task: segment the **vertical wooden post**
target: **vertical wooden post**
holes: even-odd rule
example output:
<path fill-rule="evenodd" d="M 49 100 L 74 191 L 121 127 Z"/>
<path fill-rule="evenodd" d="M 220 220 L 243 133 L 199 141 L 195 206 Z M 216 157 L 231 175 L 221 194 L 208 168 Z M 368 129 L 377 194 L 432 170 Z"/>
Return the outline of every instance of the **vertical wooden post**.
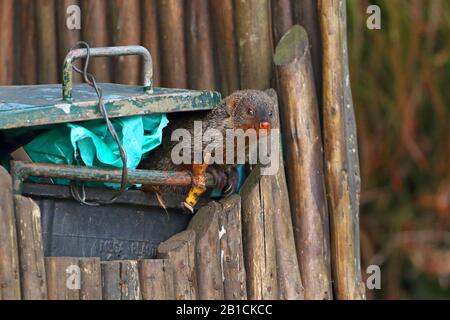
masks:
<path fill-rule="evenodd" d="M 213 55 L 212 49 L 213 49 L 208 6 L 208 0 L 191 0 L 185 2 L 186 18 L 186 31 L 188 72 L 189 87 L 198 90 L 215 90 L 215 77 Z"/>
<path fill-rule="evenodd" d="M 235 0 L 236 19 L 240 74 L 240 84 L 242 89 L 266 89 L 270 87 L 270 83 L 272 72 L 272 50 L 270 12 L 270 2 L 267 0 Z"/>
<path fill-rule="evenodd" d="M 120 265 L 120 261 L 108 261 L 106 262 L 101 262 L 102 289 L 102 294 L 103 300 L 121 300 L 121 282 L 120 271 L 121 267 Z"/>
<path fill-rule="evenodd" d="M 169 260 L 163 259 L 149 259 L 139 261 L 139 276 L 143 300 L 171 300 L 175 299 L 174 286 L 173 278 L 174 280 L 173 268 Z"/>
<path fill-rule="evenodd" d="M 19 25 L 21 30 L 20 34 L 19 53 L 19 57 L 20 63 L 19 70 L 15 71 L 18 73 L 19 84 L 24 85 L 36 84 L 37 78 L 36 37 L 35 0 L 20 0 L 18 4 L 20 16 L 19 17 Z"/>
<path fill-rule="evenodd" d="M 0 2 L 0 67 L 0 85 L 9 85 L 13 84 L 14 79 L 14 9 L 14 0 L 5 0 Z"/>
<path fill-rule="evenodd" d="M 161 69 L 162 85 L 166 87 L 181 88 L 187 88 L 186 56 L 184 29 L 184 10 L 183 6 L 184 2 L 181 0 L 158 0 L 159 18 L 160 45 L 161 51 Z"/>
<path fill-rule="evenodd" d="M 233 0 L 225 0 L 219 1 L 213 0 L 209 0 L 214 38 L 214 45 L 217 51 L 220 77 L 220 89 L 222 94 L 226 96 L 239 89 L 239 70 L 237 61 L 238 59 L 237 48 L 235 38 L 235 28 L 233 4 Z"/>
<path fill-rule="evenodd" d="M 328 227 L 328 217 L 324 183 L 322 146 L 316 93 L 315 88 L 307 33 L 303 28 L 297 25 L 290 29 L 278 44 L 274 58 L 277 69 L 282 107 L 280 111 L 283 129 L 286 154 L 286 166 L 289 173 L 288 181 L 290 200 L 295 232 L 297 251 L 305 293 L 305 299 L 328 299 L 332 297 Z"/>
<path fill-rule="evenodd" d="M 58 83 L 58 73 L 57 46 L 55 14 L 55 4 L 54 0 L 42 0 L 36 3 L 37 27 L 38 61 L 38 82 L 42 84 L 54 83 Z"/>
<path fill-rule="evenodd" d="M 215 202 L 211 202 L 199 209 L 190 222 L 188 229 L 195 231 L 196 237 L 196 269 L 198 288 L 198 298 L 202 300 L 222 300 L 224 297 L 224 293 L 220 258 L 219 237 L 219 231 L 218 216 L 221 208 L 219 204 Z"/>
<path fill-rule="evenodd" d="M 112 25 L 113 37 L 113 42 L 115 46 L 134 45 L 139 44 L 141 40 L 140 15 L 140 11 L 139 0 L 115 0 L 111 3 L 112 7 L 113 27 Z M 141 70 L 140 65 L 140 58 L 136 56 L 121 56 L 116 59 L 115 68 L 115 78 L 116 82 L 126 84 L 136 84 L 140 83 L 140 74 Z"/>
<path fill-rule="evenodd" d="M 124 260 L 122 261 L 110 261 L 101 263 L 102 281 L 102 294 L 104 300 L 141 300 L 141 295 L 140 290 L 138 265 L 137 261 Z"/>
<path fill-rule="evenodd" d="M 250 173 L 240 191 L 242 201 L 242 208 L 243 230 L 242 234 L 247 282 L 248 299 L 255 300 L 278 299 L 279 295 L 277 277 L 276 254 L 276 250 L 274 234 L 274 205 L 271 201 L 272 189 L 271 176 L 261 176 L 259 166 Z"/>
<path fill-rule="evenodd" d="M 198 295 L 196 268 L 195 265 L 195 240 L 196 236 L 194 230 L 187 230 L 175 235 L 166 241 L 161 243 L 158 247 L 158 258 L 167 259 L 169 260 L 173 267 L 174 275 L 174 285 L 175 299 L 180 300 L 196 300 Z"/>
<path fill-rule="evenodd" d="M 79 258 L 79 264 L 81 271 L 81 281 L 80 296 L 80 300 L 102 300 L 101 264 L 99 258 Z"/>
<path fill-rule="evenodd" d="M 16 233 L 16 228 L 12 190 L 11 178 L 7 171 L 2 167 L 0 167 L 0 252 L 0 299 L 7 300 L 16 300 L 21 298 L 20 289 L 19 270 L 18 249 Z"/>
<path fill-rule="evenodd" d="M 158 26 L 158 13 L 157 9 L 156 0 L 144 0 L 142 4 L 142 9 L 143 13 L 142 18 L 142 28 L 141 32 L 142 38 L 142 42 L 143 46 L 147 48 L 150 52 L 152 57 L 153 65 L 153 83 L 156 87 L 160 86 L 160 55 L 159 50 L 160 50 L 158 37 L 159 33 Z"/>
<path fill-rule="evenodd" d="M 78 281 L 81 280 L 81 274 L 76 272 L 79 267 L 79 263 L 77 258 L 65 257 L 45 257 L 45 264 L 47 284 L 47 295 L 49 300 L 79 300 L 79 296 L 80 290 Z"/>
<path fill-rule="evenodd" d="M 141 294 L 139 280 L 139 276 L 138 265 L 137 261 L 132 261 L 121 261 L 121 300 L 141 300 Z"/>
<path fill-rule="evenodd" d="M 276 44 L 287 31 L 292 27 L 293 23 L 293 18 L 292 5 L 291 0 L 271 0 L 272 18 L 273 31 L 274 43 Z"/>
<path fill-rule="evenodd" d="M 219 201 L 223 209 L 219 211 L 219 227 L 220 253 L 222 271 L 223 275 L 224 297 L 227 300 L 247 300 L 246 274 L 244 260 L 242 238 L 242 227 L 241 204 L 241 199 L 239 195 L 235 194 Z"/>
<path fill-rule="evenodd" d="M 356 128 L 350 88 L 349 83 L 346 29 L 346 15 L 345 0 L 329 1 L 320 0 L 319 5 L 319 11 L 322 34 L 323 54 L 323 101 L 324 139 L 325 151 L 327 192 L 329 196 L 329 203 L 331 223 L 332 261 L 335 290 L 338 299 L 365 299 L 365 289 L 361 279 L 359 237 L 359 171 L 358 152 L 356 146 Z"/>
<path fill-rule="evenodd" d="M 108 0 L 81 0 L 82 10 L 82 39 L 88 43 L 92 47 L 103 47 L 111 45 L 111 41 L 109 37 L 107 18 Z M 110 67 L 110 58 L 104 57 L 105 58 L 96 57 L 95 59 L 91 59 L 89 65 L 89 72 L 93 74 L 98 82 L 112 82 L 112 79 Z"/>
<path fill-rule="evenodd" d="M 47 290 L 45 268 L 41 226 L 41 217 L 40 210 L 36 203 L 29 198 L 18 195 L 14 196 L 16 225 L 17 227 L 18 245 L 20 268 L 20 276 L 22 299 L 27 300 L 47 300 Z"/>

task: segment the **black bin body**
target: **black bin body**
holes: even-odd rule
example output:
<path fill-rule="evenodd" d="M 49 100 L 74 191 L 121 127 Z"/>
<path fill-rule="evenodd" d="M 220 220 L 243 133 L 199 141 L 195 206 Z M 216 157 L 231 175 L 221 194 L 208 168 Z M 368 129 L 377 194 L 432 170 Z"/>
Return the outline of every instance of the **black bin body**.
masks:
<path fill-rule="evenodd" d="M 137 190 L 127 191 L 120 196 L 114 204 L 91 206 L 81 204 L 74 200 L 68 186 L 46 185 L 27 182 L 24 186 L 23 195 L 30 197 L 38 204 L 41 210 L 41 217 L 44 251 L 45 257 L 58 256 L 81 257 L 98 257 L 102 260 L 131 260 L 155 258 L 158 244 L 176 234 L 186 229 L 191 217 L 178 207 L 183 198 L 171 195 L 163 195 L 165 203 L 168 207 L 167 211 L 162 208 L 154 195 L 150 195 Z M 114 195 L 114 191 L 106 189 L 100 189 L 86 188 L 86 201 L 108 200 Z"/>

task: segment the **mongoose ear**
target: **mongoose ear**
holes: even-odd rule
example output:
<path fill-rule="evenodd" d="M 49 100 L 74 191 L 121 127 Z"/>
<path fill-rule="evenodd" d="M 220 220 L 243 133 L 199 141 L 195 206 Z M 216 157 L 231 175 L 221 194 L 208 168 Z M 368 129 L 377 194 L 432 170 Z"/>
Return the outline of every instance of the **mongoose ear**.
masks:
<path fill-rule="evenodd" d="M 225 98 L 226 109 L 228 114 L 231 115 L 232 115 L 233 111 L 236 107 L 241 95 L 236 92 Z"/>
<path fill-rule="evenodd" d="M 272 88 L 268 88 L 270 89 L 266 89 L 264 92 L 276 102 L 277 100 L 277 92 Z"/>

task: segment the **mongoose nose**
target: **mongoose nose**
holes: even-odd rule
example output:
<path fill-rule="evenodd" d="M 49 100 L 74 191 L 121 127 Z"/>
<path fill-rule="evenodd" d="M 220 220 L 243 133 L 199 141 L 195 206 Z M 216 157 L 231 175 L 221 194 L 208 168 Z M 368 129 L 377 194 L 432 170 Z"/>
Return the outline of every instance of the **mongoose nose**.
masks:
<path fill-rule="evenodd" d="M 269 122 L 260 122 L 260 129 L 263 129 L 270 130 L 271 126 Z"/>

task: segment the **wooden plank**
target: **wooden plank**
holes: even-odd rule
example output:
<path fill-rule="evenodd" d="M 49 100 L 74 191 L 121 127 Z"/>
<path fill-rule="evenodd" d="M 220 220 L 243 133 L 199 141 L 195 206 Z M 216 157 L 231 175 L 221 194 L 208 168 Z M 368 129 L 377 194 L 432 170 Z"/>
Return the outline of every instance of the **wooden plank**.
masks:
<path fill-rule="evenodd" d="M 184 2 L 181 0 L 158 0 L 160 41 L 161 55 L 161 79 L 163 87 L 176 88 L 187 88 L 186 54 L 184 28 Z"/>
<path fill-rule="evenodd" d="M 36 203 L 31 199 L 20 195 L 15 195 L 14 198 L 19 252 L 21 288 L 22 299 L 27 300 L 47 300 L 47 289 L 41 226 L 41 216 L 40 209 Z"/>
<path fill-rule="evenodd" d="M 174 272 L 174 282 L 175 300 L 193 300 L 197 299 L 198 294 L 196 269 L 195 264 L 195 240 L 196 236 L 194 230 L 187 230 L 175 235 L 166 241 L 161 243 L 158 247 L 158 258 L 167 259 L 171 262 Z"/>
<path fill-rule="evenodd" d="M 13 0 L 4 0 L 0 2 L 0 44 L 1 42 L 0 51 L 0 85 L 8 85 L 13 84 L 14 79 L 14 11 Z"/>
<path fill-rule="evenodd" d="M 240 75 L 240 85 L 242 89 L 258 89 L 262 90 L 270 87 L 270 82 L 272 74 L 272 50 L 270 20 L 270 4 L 268 0 L 235 0 L 236 24 L 236 31 L 238 47 Z"/>
<path fill-rule="evenodd" d="M 115 46 L 136 45 L 141 42 L 140 12 L 139 0 L 114 0 L 111 2 L 112 26 L 113 42 Z M 141 68 L 140 67 L 140 58 L 137 56 L 122 56 L 115 59 L 114 67 L 115 73 L 115 82 L 123 84 L 137 84 L 141 82 L 140 77 Z"/>
<path fill-rule="evenodd" d="M 292 27 L 293 23 L 293 13 L 291 0 L 271 0 L 272 17 L 272 21 L 274 42 L 276 44 L 287 31 Z"/>
<path fill-rule="evenodd" d="M 120 261 L 110 261 L 106 262 L 101 262 L 102 289 L 102 294 L 103 300 L 121 300 L 121 281 L 120 272 L 121 266 Z"/>
<path fill-rule="evenodd" d="M 14 213 L 14 208 L 12 191 L 11 178 L 7 171 L 2 167 L 0 167 L 0 252 L 0 299 L 7 300 L 13 300 L 20 299 L 20 289 L 19 270 L 18 249 L 16 231 L 16 223 Z"/>
<path fill-rule="evenodd" d="M 335 284 L 334 288 L 338 299 L 365 299 L 365 288 L 361 278 L 359 235 L 359 201 L 360 183 L 356 128 L 350 86 L 348 67 L 348 56 L 346 32 L 346 8 L 345 1 L 325 1 L 321 0 L 318 7 L 322 37 L 323 53 L 323 116 L 324 138 L 326 169 L 326 184 L 329 197 L 329 203 L 331 227 L 333 279 Z"/>
<path fill-rule="evenodd" d="M 191 0 L 185 2 L 186 26 L 186 31 L 188 76 L 189 88 L 200 90 L 215 90 L 215 73 L 213 55 L 213 46 L 208 5 L 208 0 Z"/>
<path fill-rule="evenodd" d="M 221 263 L 223 276 L 224 296 L 225 300 L 247 300 L 246 275 L 244 261 L 242 238 L 241 198 L 238 194 L 234 194 L 220 201 L 222 208 L 219 212 L 219 235 L 221 254 Z"/>
<path fill-rule="evenodd" d="M 108 0 L 81 0 L 82 18 L 82 40 L 86 41 L 91 47 L 104 47 L 112 45 L 112 41 L 110 39 L 110 35 L 108 30 L 107 17 Z M 89 67 L 90 73 L 93 74 L 98 82 L 108 83 L 112 82 L 111 69 L 110 67 L 111 63 L 110 58 L 106 57 L 97 57 L 90 60 Z"/>
<path fill-rule="evenodd" d="M 141 294 L 139 281 L 139 277 L 138 262 L 131 260 L 121 261 L 121 268 L 120 272 L 121 282 L 121 300 L 141 300 Z"/>
<path fill-rule="evenodd" d="M 81 275 L 80 272 L 78 258 L 68 257 L 45 257 L 45 264 L 47 284 L 47 296 L 49 300 L 79 300 Z"/>
<path fill-rule="evenodd" d="M 80 300 L 102 300 L 102 286 L 101 269 L 101 265 L 100 258 L 79 258 L 79 264 L 81 271 L 81 281 L 80 296 Z"/>
<path fill-rule="evenodd" d="M 58 83 L 57 45 L 55 13 L 55 4 L 54 0 L 41 0 L 37 6 L 36 4 L 36 20 L 38 51 L 38 82 L 42 84 Z"/>
<path fill-rule="evenodd" d="M 272 187 L 270 176 L 261 176 L 258 166 L 251 173 L 240 190 L 240 194 L 242 199 L 242 221 L 243 228 L 242 232 L 244 253 L 245 267 L 247 274 L 247 285 L 248 299 L 253 300 L 279 299 L 279 294 L 277 277 L 276 254 L 276 249 L 274 235 L 274 216 L 273 203 L 271 203 Z"/>
<path fill-rule="evenodd" d="M 288 178 L 289 193 L 295 232 L 297 251 L 305 293 L 306 299 L 332 299 L 330 265 L 330 257 L 327 203 L 325 194 L 323 156 L 317 101 L 307 35 L 305 29 L 299 26 L 295 26 L 289 30 L 285 37 L 278 44 L 275 55 L 275 62 L 278 67 L 278 74 L 280 93 L 283 107 L 280 109 L 286 148 L 286 166 L 289 173 Z"/>
<path fill-rule="evenodd" d="M 213 201 L 200 208 L 191 220 L 187 230 L 194 230 L 196 235 L 196 268 L 198 287 L 198 297 L 202 300 L 223 300 L 224 294 L 220 255 L 218 216 L 222 206 Z"/>
<path fill-rule="evenodd" d="M 159 35 L 158 26 L 158 16 L 157 5 L 156 0 L 144 0 L 142 4 L 143 15 L 142 16 L 142 28 L 141 32 L 142 38 L 142 45 L 147 48 L 150 52 L 152 57 L 153 65 L 153 83 L 156 87 L 160 86 L 161 81 L 160 80 L 160 53 L 159 40 L 158 33 Z"/>
<path fill-rule="evenodd" d="M 143 301 L 144 300 L 174 300 L 175 298 L 173 278 L 174 280 L 173 268 L 169 260 L 163 259 L 148 259 L 139 261 L 139 275 Z"/>
<path fill-rule="evenodd" d="M 209 0 L 209 4 L 211 13 L 211 19 L 214 38 L 214 42 L 215 50 L 217 53 L 220 78 L 220 89 L 222 94 L 226 96 L 239 89 L 239 73 L 237 47 L 235 37 L 234 9 L 233 0 L 223 0 L 219 1 L 213 0 Z"/>
<path fill-rule="evenodd" d="M 19 8 L 19 14 L 20 38 L 19 53 L 20 65 L 17 71 L 19 73 L 18 80 L 21 85 L 26 85 L 35 84 L 37 81 L 37 61 L 36 52 L 37 48 L 36 37 L 36 30 L 35 7 L 36 2 L 33 0 L 19 0 L 18 6 Z"/>

